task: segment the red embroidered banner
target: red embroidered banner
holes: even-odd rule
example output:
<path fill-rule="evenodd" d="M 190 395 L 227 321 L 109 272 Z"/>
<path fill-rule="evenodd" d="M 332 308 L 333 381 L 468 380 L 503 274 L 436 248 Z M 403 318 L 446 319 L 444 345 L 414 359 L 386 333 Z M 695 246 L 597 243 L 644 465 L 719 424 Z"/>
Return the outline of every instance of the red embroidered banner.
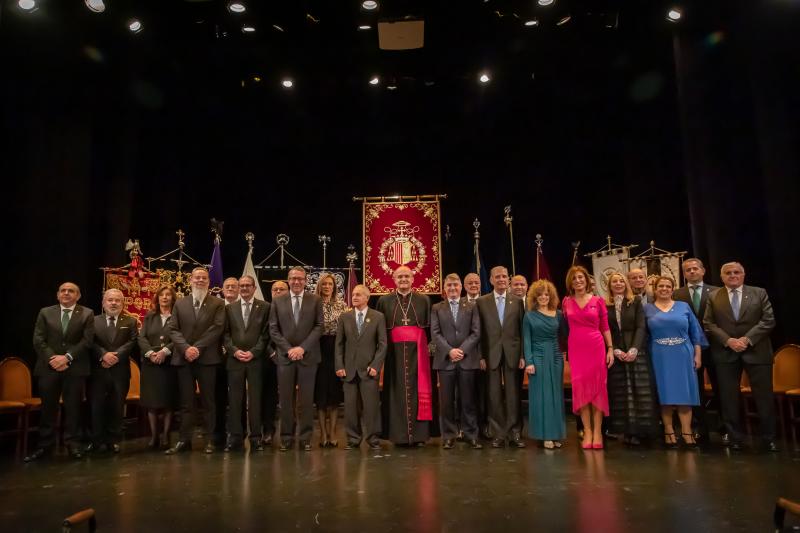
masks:
<path fill-rule="evenodd" d="M 414 275 L 413 289 L 423 294 L 440 294 L 442 289 L 441 277 L 440 214 L 440 205 L 437 201 L 395 202 L 364 202 L 363 209 L 364 283 L 373 294 L 386 294 L 394 289 L 392 274 L 396 268 L 404 265 L 410 268 Z"/>
<path fill-rule="evenodd" d="M 128 269 L 105 268 L 104 290 L 111 289 L 118 289 L 123 292 L 125 310 L 131 315 L 137 318 L 138 325 L 141 328 L 145 316 L 150 309 L 152 298 L 160 286 L 169 284 L 176 288 L 177 295 L 179 298 L 185 293 L 189 291 L 189 281 L 190 273 L 160 269 L 153 272 L 142 270 L 132 277 L 128 275 Z"/>

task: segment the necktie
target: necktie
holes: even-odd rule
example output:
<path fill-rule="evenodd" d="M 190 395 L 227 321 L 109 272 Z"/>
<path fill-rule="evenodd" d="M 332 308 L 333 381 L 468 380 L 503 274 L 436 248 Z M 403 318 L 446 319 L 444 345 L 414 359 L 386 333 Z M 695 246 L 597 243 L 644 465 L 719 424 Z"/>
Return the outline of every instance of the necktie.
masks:
<path fill-rule="evenodd" d="M 698 285 L 694 285 L 691 287 L 693 292 L 692 297 L 692 301 L 695 313 L 699 313 L 700 307 L 701 296 L 701 292 L 702 288 Z"/>
<path fill-rule="evenodd" d="M 740 305 L 739 293 L 739 289 L 733 289 L 731 297 L 731 306 L 733 313 L 734 319 L 737 320 L 739 319 Z"/>
<path fill-rule="evenodd" d="M 357 325 L 359 336 L 362 332 L 363 324 L 363 311 L 357 313 Z"/>
<path fill-rule="evenodd" d="M 115 338 L 116 332 L 115 323 L 115 319 L 114 317 L 109 315 L 108 318 L 108 337 L 111 342 L 113 342 Z"/>
<path fill-rule="evenodd" d="M 197 317 L 199 313 L 200 307 L 200 301 L 199 299 L 195 299 L 194 302 L 194 311 L 195 317 Z"/>
<path fill-rule="evenodd" d="M 114 328 L 115 326 L 115 318 L 112 316 L 108 316 L 108 324 L 110 328 Z"/>
<path fill-rule="evenodd" d="M 454 322 L 457 322 L 458 310 L 458 301 L 456 300 L 450 300 L 451 311 L 453 318 Z"/>
<path fill-rule="evenodd" d="M 62 334 L 66 334 L 70 318 L 70 312 L 72 312 L 68 309 L 64 309 L 63 312 L 61 320 L 62 330 Z"/>
<path fill-rule="evenodd" d="M 498 296 L 497 299 L 497 308 L 500 324 L 502 327 L 504 317 L 505 301 L 504 303 L 505 297 L 503 296 Z"/>
<path fill-rule="evenodd" d="M 300 310 L 300 296 L 298 295 L 294 295 L 293 312 L 294 323 L 297 324 L 298 322 Z"/>
<path fill-rule="evenodd" d="M 250 315 L 250 307 L 251 303 L 250 302 L 246 302 L 244 303 L 245 307 L 243 314 L 243 319 L 245 327 L 246 328 L 248 324 Z"/>

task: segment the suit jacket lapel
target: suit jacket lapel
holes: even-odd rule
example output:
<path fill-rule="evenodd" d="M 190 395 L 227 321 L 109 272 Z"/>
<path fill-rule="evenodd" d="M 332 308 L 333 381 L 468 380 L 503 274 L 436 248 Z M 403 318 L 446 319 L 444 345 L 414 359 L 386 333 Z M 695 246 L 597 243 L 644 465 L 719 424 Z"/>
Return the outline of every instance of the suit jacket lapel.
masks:
<path fill-rule="evenodd" d="M 739 316 L 737 321 L 741 320 L 750 304 L 752 297 L 751 291 L 748 289 L 750 288 L 742 284 L 741 289 L 741 296 L 740 305 Z"/>

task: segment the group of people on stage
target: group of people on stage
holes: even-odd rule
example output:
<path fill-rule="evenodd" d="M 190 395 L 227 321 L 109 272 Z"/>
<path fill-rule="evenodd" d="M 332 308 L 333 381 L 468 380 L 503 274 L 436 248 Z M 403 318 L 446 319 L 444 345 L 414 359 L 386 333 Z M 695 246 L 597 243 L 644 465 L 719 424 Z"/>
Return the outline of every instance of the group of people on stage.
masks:
<path fill-rule="evenodd" d="M 420 446 L 429 440 L 436 414 L 444 450 L 453 448 L 457 439 L 478 450 L 483 436 L 494 447 L 524 447 L 521 402 L 524 372 L 528 380 L 528 436 L 550 449 L 562 447 L 566 434 L 564 386 L 565 356 L 569 362 L 572 412 L 579 416 L 583 449 L 603 449 L 605 435 L 617 435 L 632 446 L 662 434 L 666 447 L 696 446 L 693 416 L 704 440 L 709 433 L 702 404 L 705 371 L 721 409 L 723 443 L 740 450 L 744 437 L 740 416 L 740 376 L 747 371 L 760 420 L 764 447 L 776 452 L 772 380 L 773 354 L 769 336 L 775 322 L 766 290 L 744 284 L 744 267 L 735 261 L 721 266 L 722 289 L 705 284 L 703 262 L 694 258 L 682 262 L 687 286 L 675 290 L 675 280 L 662 275 L 648 279 L 641 270 L 608 274 L 607 297 L 595 295 L 591 276 L 582 266 L 573 266 L 567 274 L 564 301 L 551 281 L 537 280 L 529 288 L 524 276 L 512 276 L 500 265 L 491 270 L 492 293 L 480 295 L 480 278 L 472 272 L 462 280 L 456 273 L 445 276 L 443 300 L 433 305 L 428 297 L 413 291 L 413 271 L 404 265 L 393 271 L 394 290 L 378 299 L 375 308 L 368 307 L 370 292 L 363 284 L 353 288 L 351 309 L 338 297 L 333 276 L 323 273 L 313 294 L 306 291 L 306 271 L 301 267 L 290 268 L 287 281 L 273 283 L 271 303 L 255 298 L 256 282 L 250 275 L 224 280 L 222 299 L 209 294 L 209 272 L 201 266 L 191 272 L 191 292 L 180 299 L 171 285 L 160 286 L 139 332 L 136 319 L 123 313 L 124 295 L 116 288 L 105 291 L 100 315 L 78 304 L 81 290 L 72 282 L 60 285 L 56 305 L 40 310 L 33 335 L 42 405 L 38 448 L 24 459 L 29 462 L 51 453 L 55 443 L 55 423 L 61 399 L 64 407 L 64 438 L 71 456 L 106 450 L 119 453 L 132 356 L 138 350 L 141 361 L 141 407 L 147 409 L 151 433 L 150 447 L 174 454 L 191 450 L 198 393 L 204 416 L 205 452 L 242 450 L 247 437 L 252 451 L 272 445 L 277 407 L 280 400 L 279 450 L 311 450 L 315 404 L 322 447 L 336 447 L 338 409 L 344 401 L 345 449 L 358 448 L 364 440 L 371 449 L 380 449 L 381 437 L 402 446 Z M 85 385 L 91 408 L 91 442 L 85 449 L 79 445 L 79 409 Z M 170 443 L 172 412 L 179 407 L 181 418 L 177 442 Z"/>

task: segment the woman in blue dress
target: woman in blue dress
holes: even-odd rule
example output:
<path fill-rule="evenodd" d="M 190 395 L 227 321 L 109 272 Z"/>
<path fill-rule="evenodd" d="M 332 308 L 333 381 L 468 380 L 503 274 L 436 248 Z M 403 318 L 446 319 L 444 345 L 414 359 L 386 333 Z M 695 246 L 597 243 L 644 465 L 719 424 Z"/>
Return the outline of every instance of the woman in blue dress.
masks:
<path fill-rule="evenodd" d="M 699 323 L 689 305 L 683 302 L 673 300 L 674 281 L 670 278 L 662 276 L 655 280 L 655 303 L 645 305 L 645 313 L 650 334 L 650 351 L 660 404 L 666 445 L 671 448 L 677 447 L 677 441 L 673 427 L 673 413 L 677 410 L 681 426 L 681 434 L 684 444 L 694 448 L 696 444 L 691 427 L 692 407 L 700 404 L 700 395 L 696 373 L 701 364 L 701 351 L 708 343 Z"/>
<path fill-rule="evenodd" d="M 523 333 L 524 354 L 529 381 L 528 388 L 529 438 L 545 441 L 543 444 L 546 449 L 560 448 L 566 435 L 563 388 L 564 358 L 559 346 L 559 337 L 566 337 L 566 323 L 558 309 L 559 300 L 554 284 L 545 280 L 537 280 L 530 288 L 527 295 L 527 311 L 524 318 Z"/>

